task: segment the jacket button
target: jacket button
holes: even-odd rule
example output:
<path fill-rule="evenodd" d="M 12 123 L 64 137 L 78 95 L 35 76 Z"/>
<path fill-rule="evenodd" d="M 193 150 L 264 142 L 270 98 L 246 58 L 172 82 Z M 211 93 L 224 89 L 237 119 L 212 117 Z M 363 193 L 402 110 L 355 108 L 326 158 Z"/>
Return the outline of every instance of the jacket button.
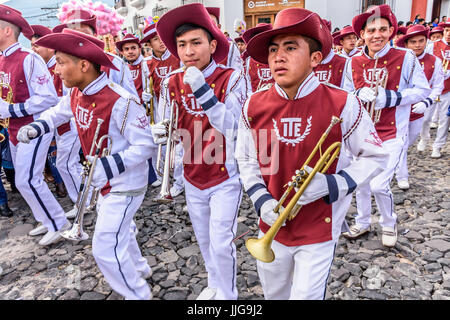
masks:
<path fill-rule="evenodd" d="M 222 172 L 226 170 L 225 169 L 224 167 L 220 167 L 222 168 L 220 169 Z"/>
<path fill-rule="evenodd" d="M 328 217 L 326 217 L 325 220 L 326 223 L 330 223 L 331 221 L 332 220 Z"/>

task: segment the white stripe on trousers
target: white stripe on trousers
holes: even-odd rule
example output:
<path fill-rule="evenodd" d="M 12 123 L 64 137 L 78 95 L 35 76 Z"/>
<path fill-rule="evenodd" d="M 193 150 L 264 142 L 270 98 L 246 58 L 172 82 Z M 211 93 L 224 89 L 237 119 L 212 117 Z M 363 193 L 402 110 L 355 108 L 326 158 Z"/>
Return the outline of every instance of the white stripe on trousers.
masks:
<path fill-rule="evenodd" d="M 11 155 L 15 172 L 15 182 L 16 186 L 32 211 L 34 218 L 49 230 L 54 231 L 60 230 L 68 221 L 65 216 L 63 209 L 50 190 L 44 180 L 43 173 L 49 147 L 53 137 L 53 133 L 48 133 L 38 138 L 31 140 L 29 144 L 19 143 L 15 146 L 10 142 L 10 147 Z"/>

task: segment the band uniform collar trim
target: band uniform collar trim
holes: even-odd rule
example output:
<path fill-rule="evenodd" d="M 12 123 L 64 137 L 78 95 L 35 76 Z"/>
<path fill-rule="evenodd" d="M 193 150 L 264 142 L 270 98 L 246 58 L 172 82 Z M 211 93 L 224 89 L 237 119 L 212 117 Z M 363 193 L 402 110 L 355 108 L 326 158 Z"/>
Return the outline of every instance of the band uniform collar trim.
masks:
<path fill-rule="evenodd" d="M 294 100 L 296 100 L 304 97 L 308 95 L 312 92 L 318 87 L 320 83 L 318 79 L 315 75 L 313 71 L 308 76 L 303 82 L 300 86 L 294 98 Z M 274 87 L 279 95 L 284 98 L 288 100 L 289 100 L 289 98 L 285 91 L 276 83 L 275 83 Z"/>
<path fill-rule="evenodd" d="M 47 63 L 47 68 L 52 68 L 56 63 L 56 57 L 54 54 Z"/>
<path fill-rule="evenodd" d="M 143 60 L 143 56 L 141 55 L 131 64 L 134 66 L 139 65 Z"/>
<path fill-rule="evenodd" d="M 19 42 L 17 42 L 15 43 L 3 51 L 3 55 L 6 57 L 10 56 L 12 54 L 21 47 Z"/>
<path fill-rule="evenodd" d="M 425 50 L 424 50 L 422 54 L 419 56 L 417 56 L 418 61 L 419 60 L 423 59 L 426 53 Z"/>
<path fill-rule="evenodd" d="M 100 76 L 89 84 L 82 92 L 85 95 L 93 95 L 97 93 L 107 85 L 109 80 L 105 72 L 102 72 Z"/>
<path fill-rule="evenodd" d="M 367 50 L 368 52 L 368 48 L 369 47 L 365 46 L 363 51 L 364 55 L 370 59 L 376 59 L 377 57 L 380 58 L 384 56 L 388 53 L 391 48 L 389 41 L 388 41 L 384 47 L 379 51 L 376 54 L 375 52 L 374 58 L 372 58 L 368 55 Z"/>
<path fill-rule="evenodd" d="M 214 59 L 211 59 L 211 62 L 202 72 L 205 78 L 206 78 L 212 75 L 212 73 L 216 70 L 217 66 L 216 61 L 215 63 Z"/>
<path fill-rule="evenodd" d="M 155 60 L 159 60 L 162 61 L 167 60 L 170 56 L 171 55 L 169 51 L 170 50 L 165 49 L 167 50 L 162 54 L 161 58 L 159 58 L 152 54 L 152 55 Z"/>
<path fill-rule="evenodd" d="M 331 50 L 329 54 L 326 58 L 321 61 L 321 64 L 326 64 L 330 62 L 333 58 L 335 54 L 333 50 Z"/>

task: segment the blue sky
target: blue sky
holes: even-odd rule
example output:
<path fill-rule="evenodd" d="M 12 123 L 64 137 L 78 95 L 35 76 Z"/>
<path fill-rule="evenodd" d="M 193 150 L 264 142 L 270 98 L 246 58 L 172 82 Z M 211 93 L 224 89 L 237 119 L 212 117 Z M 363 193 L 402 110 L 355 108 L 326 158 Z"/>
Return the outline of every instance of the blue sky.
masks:
<path fill-rule="evenodd" d="M 59 20 L 56 18 L 48 18 L 48 16 L 56 16 L 57 10 L 43 10 L 40 8 L 50 8 L 59 6 L 63 3 L 68 2 L 67 0 L 22 0 L 0 0 L 0 4 L 4 4 L 9 6 L 22 12 L 23 16 L 26 18 L 30 25 L 36 24 L 40 24 L 51 28 L 59 24 Z M 29 47 L 29 41 L 25 38 L 22 35 L 19 40 L 24 45 Z M 100 0 L 112 8 L 114 5 L 114 0 Z M 99 0 L 92 0 L 94 3 Z"/>

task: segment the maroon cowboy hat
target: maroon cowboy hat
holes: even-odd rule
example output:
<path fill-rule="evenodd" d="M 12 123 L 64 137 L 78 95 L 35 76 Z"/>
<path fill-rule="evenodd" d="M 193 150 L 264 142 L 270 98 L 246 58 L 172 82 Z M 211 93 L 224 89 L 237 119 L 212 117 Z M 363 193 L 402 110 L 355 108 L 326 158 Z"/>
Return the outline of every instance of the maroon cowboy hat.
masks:
<path fill-rule="evenodd" d="M 442 33 L 444 32 L 444 28 L 442 26 L 438 25 L 438 26 L 431 29 L 429 33 L 430 37 L 432 35 L 430 34 L 437 33 Z"/>
<path fill-rule="evenodd" d="M 53 31 L 49 28 L 41 25 L 31 25 L 31 26 L 33 30 L 33 34 L 26 36 L 30 41 L 34 36 L 41 37 L 45 36 L 45 35 L 53 33 L 51 32 Z"/>
<path fill-rule="evenodd" d="M 93 28 L 96 35 L 97 31 L 97 24 L 96 26 L 97 16 L 93 15 L 88 11 L 80 9 L 75 9 L 68 12 L 66 22 L 54 27 L 52 31 L 57 33 L 62 31 L 63 29 L 71 27 L 75 27 L 83 24 L 87 25 Z"/>
<path fill-rule="evenodd" d="M 218 7 L 206 7 L 207 12 L 212 15 L 216 17 L 218 22 L 220 22 L 220 8 Z"/>
<path fill-rule="evenodd" d="M 0 20 L 6 21 L 20 28 L 20 30 L 23 34 L 23 35 L 27 37 L 33 35 L 33 30 L 24 17 L 23 17 L 21 12 L 8 6 L 0 4 Z"/>
<path fill-rule="evenodd" d="M 345 36 L 353 34 L 358 38 L 359 38 L 359 35 L 355 33 L 352 26 L 346 26 L 348 27 L 344 27 L 334 38 L 333 36 L 334 42 L 335 44 L 340 45 L 341 45 L 340 42 Z"/>
<path fill-rule="evenodd" d="M 405 35 L 410 27 L 400 26 L 402 27 L 398 27 L 397 32 L 397 34 L 401 33 L 401 34 Z"/>
<path fill-rule="evenodd" d="M 156 31 L 156 24 L 151 24 L 144 29 L 143 33 L 143 37 L 140 41 L 141 46 L 144 43 L 148 42 L 154 37 L 158 35 Z"/>
<path fill-rule="evenodd" d="M 270 30 L 272 30 L 272 25 L 269 23 L 258 23 L 256 26 L 247 30 L 242 34 L 242 38 L 245 43 L 247 44 L 250 40 L 252 38 L 256 35 L 263 32 Z"/>
<path fill-rule="evenodd" d="M 393 39 L 397 33 L 398 26 L 398 22 L 389 5 L 384 4 L 384 5 L 375 6 L 367 10 L 365 13 L 355 16 L 352 21 L 352 25 L 355 32 L 359 35 L 364 26 L 369 19 L 384 18 L 388 20 L 394 29 L 392 35 L 389 40 Z"/>
<path fill-rule="evenodd" d="M 249 42 L 247 46 L 247 51 L 252 58 L 257 61 L 264 64 L 268 64 L 268 50 L 271 39 L 278 35 L 292 33 L 308 37 L 316 40 L 321 44 L 322 48 L 321 52 L 324 58 L 328 55 L 332 47 L 332 39 L 331 34 L 324 21 L 320 18 L 318 14 L 302 8 L 288 8 L 281 11 L 276 15 L 272 30 L 265 31 L 253 37 Z"/>
<path fill-rule="evenodd" d="M 331 20 L 322 19 L 328 28 L 331 33 L 332 26 L 331 21 Z"/>
<path fill-rule="evenodd" d="M 241 37 L 243 36 L 240 36 L 233 39 L 233 40 L 235 43 L 240 42 L 244 42 L 243 38 Z"/>
<path fill-rule="evenodd" d="M 405 47 L 407 40 L 413 37 L 417 36 L 422 35 L 428 38 L 429 34 L 429 30 L 425 27 L 422 25 L 414 25 L 408 29 L 406 34 L 397 39 L 396 44 L 399 47 Z"/>
<path fill-rule="evenodd" d="M 110 60 L 108 56 L 99 45 L 98 39 L 84 33 L 69 29 L 65 29 L 60 33 L 53 33 L 45 36 L 37 40 L 35 44 L 52 49 L 83 59 L 87 60 L 95 64 L 118 70 Z"/>
<path fill-rule="evenodd" d="M 122 48 L 124 44 L 129 43 L 136 43 L 140 48 L 140 40 L 132 34 L 127 34 L 122 40 L 115 43 L 116 47 L 119 51 L 122 51 Z"/>
<path fill-rule="evenodd" d="M 216 51 L 212 54 L 212 58 L 218 63 L 224 60 L 228 54 L 230 44 L 224 34 L 216 26 L 210 17 L 208 12 L 202 4 L 198 3 L 192 3 L 172 9 L 163 15 L 156 24 L 156 29 L 159 36 L 171 54 L 180 59 L 177 52 L 177 48 L 175 36 L 175 32 L 178 27 L 184 24 L 194 24 L 207 30 L 217 42 Z"/>
<path fill-rule="evenodd" d="M 439 23 L 438 26 L 442 26 L 443 28 L 450 27 L 450 18 L 446 18 L 448 19 L 444 22 Z"/>

